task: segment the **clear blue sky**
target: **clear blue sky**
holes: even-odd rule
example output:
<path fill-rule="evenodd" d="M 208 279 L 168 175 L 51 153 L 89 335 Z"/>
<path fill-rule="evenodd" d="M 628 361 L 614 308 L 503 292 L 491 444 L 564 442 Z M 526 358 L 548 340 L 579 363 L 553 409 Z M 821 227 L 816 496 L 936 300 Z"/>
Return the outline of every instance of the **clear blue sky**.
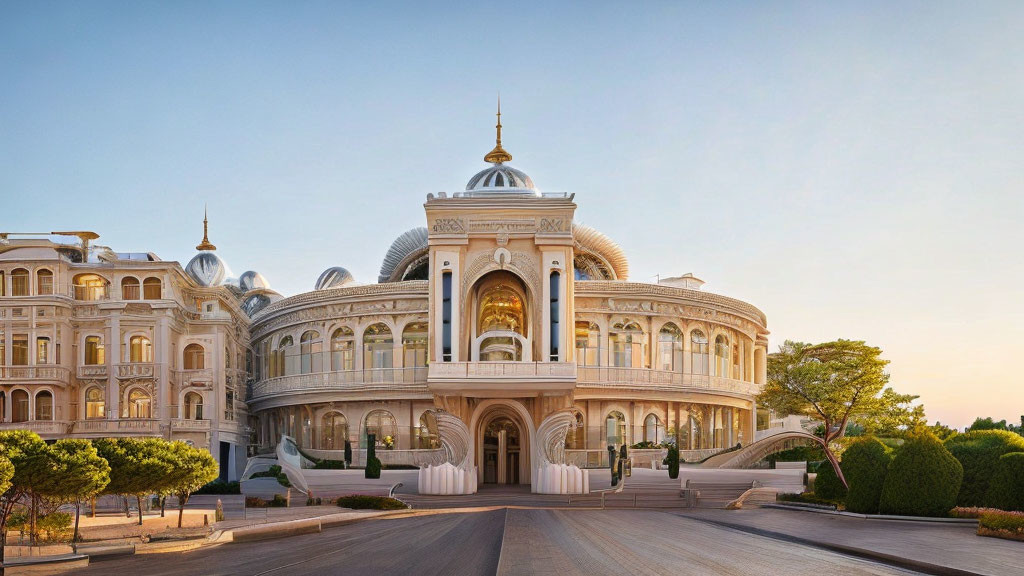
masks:
<path fill-rule="evenodd" d="M 594 3 L 551 5 L 379 3 L 4 2 L 0 11 L 0 230 L 94 229 L 117 251 L 153 251 L 165 259 L 188 261 L 200 239 L 203 202 L 210 203 L 211 239 L 236 273 L 257 269 L 284 295 L 308 290 L 324 267 L 345 265 L 362 281 L 373 281 L 391 239 L 423 222 L 422 203 L 428 192 L 460 190 L 493 144 L 494 96 L 502 92 L 506 147 L 543 190 L 576 192 L 578 220 L 604 231 L 627 249 L 635 281 L 692 271 L 708 282 L 705 289 L 748 300 L 767 312 L 774 346 L 784 339 L 862 338 L 885 349 L 896 389 L 920 394 L 931 419 L 962 426 L 980 414 L 1016 420 L 1024 410 L 1024 262 L 1019 253 L 1024 246 L 1024 2 L 929 2 L 865 3 Z"/>

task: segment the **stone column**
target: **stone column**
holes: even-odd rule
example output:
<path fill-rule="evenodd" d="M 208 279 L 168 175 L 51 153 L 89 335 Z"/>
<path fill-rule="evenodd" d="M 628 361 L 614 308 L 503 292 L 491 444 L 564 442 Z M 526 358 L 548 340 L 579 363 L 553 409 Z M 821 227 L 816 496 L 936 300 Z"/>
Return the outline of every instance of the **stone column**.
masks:
<path fill-rule="evenodd" d="M 497 484 L 505 484 L 506 472 L 507 462 L 506 464 L 507 448 L 507 431 L 503 429 L 499 432 L 497 454 Z"/>
<path fill-rule="evenodd" d="M 116 373 L 117 365 L 120 361 L 121 349 L 121 341 L 120 320 L 116 313 L 112 311 L 109 326 L 109 330 L 105 346 L 105 350 L 107 362 L 108 378 L 106 399 L 108 408 L 107 415 L 108 419 L 119 419 L 121 414 L 120 403 L 120 388 Z"/>

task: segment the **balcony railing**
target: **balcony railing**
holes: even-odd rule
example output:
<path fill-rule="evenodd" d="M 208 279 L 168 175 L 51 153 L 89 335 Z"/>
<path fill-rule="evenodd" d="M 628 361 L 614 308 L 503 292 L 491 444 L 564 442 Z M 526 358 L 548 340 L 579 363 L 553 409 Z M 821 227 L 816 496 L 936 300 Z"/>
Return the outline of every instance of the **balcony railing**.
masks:
<path fill-rule="evenodd" d="M 213 381 L 213 369 L 191 369 L 189 370 L 180 370 L 172 371 L 172 375 L 176 382 L 182 387 L 193 386 L 212 385 Z"/>
<path fill-rule="evenodd" d="M 334 390 L 343 391 L 400 389 L 405 390 L 414 389 L 418 386 L 425 390 L 427 367 L 412 367 L 410 368 L 391 368 L 339 371 L 294 375 L 278 377 L 253 383 L 250 400 L 279 394 L 296 392 Z"/>
<path fill-rule="evenodd" d="M 436 363 L 430 365 L 430 378 L 453 379 L 482 379 L 515 380 L 527 378 L 540 379 L 571 379 L 577 376 L 577 367 L 576 363 L 560 362 L 497 362 L 483 361 L 481 362 L 458 362 Z"/>
<path fill-rule="evenodd" d="M 79 379 L 106 379 L 108 376 L 108 367 L 104 364 L 98 364 L 96 365 L 86 365 L 78 366 L 77 375 Z"/>
<path fill-rule="evenodd" d="M 59 366 L 47 366 L 0 366 L 0 379 L 5 380 L 25 380 L 56 381 L 65 384 L 69 381 L 70 369 Z"/>
<path fill-rule="evenodd" d="M 172 431 L 209 431 L 211 428 L 211 420 L 195 419 L 181 419 L 175 418 L 170 421 Z"/>
<path fill-rule="evenodd" d="M 51 421 L 37 420 L 31 421 L 12 423 L 0 423 L 0 430 L 28 430 L 36 433 L 42 436 L 49 435 L 62 435 L 67 433 L 71 423 L 64 421 Z"/>
<path fill-rule="evenodd" d="M 76 420 L 72 431 L 76 434 L 155 434 L 159 432 L 159 421 L 155 419 L 120 419 L 116 420 L 102 419 Z"/>
<path fill-rule="evenodd" d="M 122 364 L 117 364 L 117 377 L 120 379 L 143 378 L 154 378 L 157 364 L 152 363 L 126 363 Z"/>
<path fill-rule="evenodd" d="M 585 387 L 621 389 L 641 389 L 665 391 L 684 390 L 702 390 L 733 393 L 751 396 L 758 394 L 760 390 L 760 385 L 750 382 L 715 376 L 636 368 L 610 367 L 592 367 L 580 366 L 578 370 L 578 386 Z"/>

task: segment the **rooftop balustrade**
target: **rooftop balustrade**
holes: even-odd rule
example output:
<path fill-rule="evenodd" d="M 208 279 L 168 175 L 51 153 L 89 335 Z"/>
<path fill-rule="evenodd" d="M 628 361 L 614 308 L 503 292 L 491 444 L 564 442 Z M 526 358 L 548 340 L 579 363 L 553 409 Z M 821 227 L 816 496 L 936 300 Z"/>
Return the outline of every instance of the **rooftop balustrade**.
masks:
<path fill-rule="evenodd" d="M 55 382 L 65 385 L 69 382 L 70 370 L 64 367 L 52 365 L 39 365 L 37 366 L 0 366 L 0 380 L 37 381 L 50 383 Z"/>
<path fill-rule="evenodd" d="M 664 391 L 691 390 L 731 393 L 752 396 L 759 393 L 760 386 L 752 382 L 716 376 L 640 368 L 581 366 L 578 369 L 578 386 L 592 388 L 629 389 L 640 389 Z"/>

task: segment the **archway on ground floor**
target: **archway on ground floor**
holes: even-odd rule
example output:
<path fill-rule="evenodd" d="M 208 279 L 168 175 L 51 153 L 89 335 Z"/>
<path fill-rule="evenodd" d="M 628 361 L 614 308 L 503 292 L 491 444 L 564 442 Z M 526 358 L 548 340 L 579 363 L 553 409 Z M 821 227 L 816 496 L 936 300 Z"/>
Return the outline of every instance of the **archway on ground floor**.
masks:
<path fill-rule="evenodd" d="M 478 469 L 478 479 L 481 484 L 518 484 L 529 485 L 531 481 L 531 468 L 533 440 L 534 432 L 529 414 L 520 402 L 500 400 L 488 400 L 481 404 L 474 414 L 470 428 L 474 436 L 474 462 Z"/>

